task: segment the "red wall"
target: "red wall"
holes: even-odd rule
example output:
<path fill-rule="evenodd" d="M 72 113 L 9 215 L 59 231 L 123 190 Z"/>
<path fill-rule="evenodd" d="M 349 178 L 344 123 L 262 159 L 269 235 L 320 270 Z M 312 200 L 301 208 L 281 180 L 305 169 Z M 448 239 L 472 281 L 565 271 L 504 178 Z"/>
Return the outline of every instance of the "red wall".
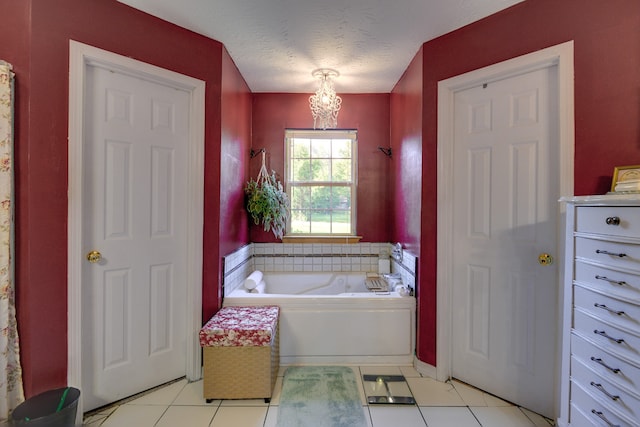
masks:
<path fill-rule="evenodd" d="M 389 94 L 339 94 L 342 99 L 342 105 L 338 118 L 338 128 L 358 129 L 358 177 L 357 234 L 363 237 L 362 242 L 387 242 L 391 238 L 392 218 L 390 175 L 391 160 L 376 147 L 389 147 Z M 313 120 L 309 106 L 309 94 L 255 93 L 253 97 L 253 128 L 252 146 L 255 151 L 265 147 L 267 154 L 267 170 L 275 170 L 280 178 L 284 175 L 284 131 L 288 128 L 313 128 Z M 252 224 L 250 238 L 251 242 L 277 242 L 272 233 L 265 233 L 262 228 Z M 252 177 L 257 177 L 261 163 L 260 156 L 251 159 L 249 169 Z"/>
<path fill-rule="evenodd" d="M 249 243 L 248 215 L 244 206 L 244 184 L 248 179 L 247 164 L 248 166 L 251 140 L 251 104 L 252 98 L 250 90 L 227 51 L 223 48 L 222 63 L 221 145 L 220 184 L 220 263 L 223 256 L 228 254 L 240 247 Z M 204 320 L 209 318 L 215 313 L 213 302 L 221 302 L 222 288 L 218 287 L 216 294 L 204 295 L 207 309 L 203 314 Z M 219 276 L 222 276 L 223 272 L 220 264 Z M 215 300 L 207 301 L 215 296 Z"/>
<path fill-rule="evenodd" d="M 394 214 L 393 221 L 393 241 L 402 243 L 404 247 L 417 254 L 420 250 L 420 223 L 422 179 L 422 75 L 423 71 L 422 54 L 422 49 L 420 49 L 392 91 L 390 99 L 390 120 L 391 142 L 393 153 L 392 173 Z"/>
<path fill-rule="evenodd" d="M 203 290 L 205 295 L 217 291 L 218 281 L 220 173 L 220 92 L 222 44 L 132 9 L 113 0 L 21 0 L 0 0 L 0 9 L 5 13 L 0 48 L 0 57 L 14 65 L 17 84 L 16 136 L 15 142 L 16 170 L 16 276 L 17 310 L 25 391 L 28 396 L 50 388 L 66 385 L 67 373 L 67 166 L 69 41 L 72 39 L 201 79 L 206 82 L 205 215 L 204 245 L 205 261 Z M 205 312 L 218 304 L 214 297 L 202 308 Z"/>
<path fill-rule="evenodd" d="M 393 191 L 393 242 L 400 242 L 404 248 L 415 254 L 420 254 L 421 221 L 423 180 L 422 155 L 422 126 L 423 56 L 421 48 L 411 62 L 401 78 L 392 91 L 390 99 L 390 118 L 391 144 L 393 151 L 392 173 Z M 435 298 L 434 292 L 417 287 L 417 316 L 420 320 L 417 325 L 417 348 L 421 347 L 423 339 L 431 335 L 429 330 L 423 334 L 423 328 L 430 323 L 422 321 L 430 316 L 434 316 L 429 307 L 425 307 L 425 301 Z M 422 272 L 418 271 L 417 283 L 419 283 Z M 426 187 L 431 191 L 431 187 Z"/>
<path fill-rule="evenodd" d="M 436 357 L 436 282 L 437 202 L 436 198 L 437 112 L 437 82 L 442 80 L 498 62 L 571 40 L 575 41 L 575 195 L 603 194 L 609 189 L 614 166 L 640 164 L 640 3 L 636 0 L 618 0 L 606 2 L 591 0 L 529 0 L 425 44 L 422 49 L 423 73 L 422 160 L 423 166 L 419 304 L 421 308 L 419 345 L 417 349 L 419 360 L 435 365 Z"/>

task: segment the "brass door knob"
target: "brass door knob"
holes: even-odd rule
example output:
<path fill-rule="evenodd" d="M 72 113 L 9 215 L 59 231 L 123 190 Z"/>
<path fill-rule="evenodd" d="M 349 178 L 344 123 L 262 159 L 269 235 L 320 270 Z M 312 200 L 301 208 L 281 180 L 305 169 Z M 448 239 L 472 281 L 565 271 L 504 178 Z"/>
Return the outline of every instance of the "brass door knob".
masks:
<path fill-rule="evenodd" d="M 95 250 L 93 250 L 86 255 L 86 259 L 91 263 L 98 263 L 102 258 L 102 256 L 100 252 Z"/>
<path fill-rule="evenodd" d="M 539 264 L 544 266 L 553 264 L 554 259 L 553 258 L 550 254 L 545 253 L 541 253 L 538 257 L 538 260 Z"/>

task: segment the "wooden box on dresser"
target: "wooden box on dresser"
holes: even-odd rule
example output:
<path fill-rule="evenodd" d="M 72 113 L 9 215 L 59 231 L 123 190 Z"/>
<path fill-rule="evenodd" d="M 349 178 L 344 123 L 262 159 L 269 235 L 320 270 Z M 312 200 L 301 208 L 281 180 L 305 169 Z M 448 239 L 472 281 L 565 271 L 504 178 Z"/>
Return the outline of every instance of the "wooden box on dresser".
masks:
<path fill-rule="evenodd" d="M 561 382 L 561 404 L 558 425 L 578 427 L 601 426 L 640 426 L 640 194 L 565 198 L 566 206 L 566 263 L 564 271 Z"/>

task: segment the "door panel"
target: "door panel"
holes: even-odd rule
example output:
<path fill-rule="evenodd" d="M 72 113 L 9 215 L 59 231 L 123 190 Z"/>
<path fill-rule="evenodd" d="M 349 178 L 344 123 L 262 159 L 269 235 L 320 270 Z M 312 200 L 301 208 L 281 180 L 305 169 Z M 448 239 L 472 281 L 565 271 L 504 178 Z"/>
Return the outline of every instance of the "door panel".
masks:
<path fill-rule="evenodd" d="M 556 237 L 558 161 L 550 153 L 557 152 L 556 108 L 552 85 L 555 66 L 456 92 L 454 100 L 455 126 L 453 156 L 454 165 L 453 200 L 454 222 L 453 239 L 452 373 L 454 377 L 494 394 L 543 414 L 553 415 L 555 348 L 555 332 L 557 271 L 555 265 L 542 266 L 536 261 L 540 252 L 553 253 L 557 246 Z"/>
<path fill-rule="evenodd" d="M 466 337 L 468 341 L 466 345 L 469 351 L 479 358 L 489 359 L 490 355 L 490 324 L 489 320 L 490 306 L 489 294 L 490 280 L 490 269 L 483 266 L 477 266 L 467 265 L 468 277 L 466 289 L 467 312 L 469 313 Z"/>
<path fill-rule="evenodd" d="M 86 74 L 84 160 L 83 248 L 87 251 L 98 250 L 103 258 L 97 263 L 86 262 L 83 267 L 83 396 L 86 410 L 104 405 L 185 375 L 186 345 L 187 181 L 187 150 L 189 114 L 189 94 L 185 91 L 99 67 L 88 66 Z"/>

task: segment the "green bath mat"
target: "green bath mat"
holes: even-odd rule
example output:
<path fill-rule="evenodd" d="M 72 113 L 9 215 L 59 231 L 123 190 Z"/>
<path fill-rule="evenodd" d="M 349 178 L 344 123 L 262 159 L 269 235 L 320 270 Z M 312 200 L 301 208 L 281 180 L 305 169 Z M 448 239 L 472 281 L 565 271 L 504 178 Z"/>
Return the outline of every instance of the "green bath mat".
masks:
<path fill-rule="evenodd" d="M 327 366 L 311 366 L 307 367 L 290 367 L 285 371 L 278 413 L 277 427 L 366 427 L 367 425 L 361 401 L 356 377 L 352 369 L 347 367 Z"/>

